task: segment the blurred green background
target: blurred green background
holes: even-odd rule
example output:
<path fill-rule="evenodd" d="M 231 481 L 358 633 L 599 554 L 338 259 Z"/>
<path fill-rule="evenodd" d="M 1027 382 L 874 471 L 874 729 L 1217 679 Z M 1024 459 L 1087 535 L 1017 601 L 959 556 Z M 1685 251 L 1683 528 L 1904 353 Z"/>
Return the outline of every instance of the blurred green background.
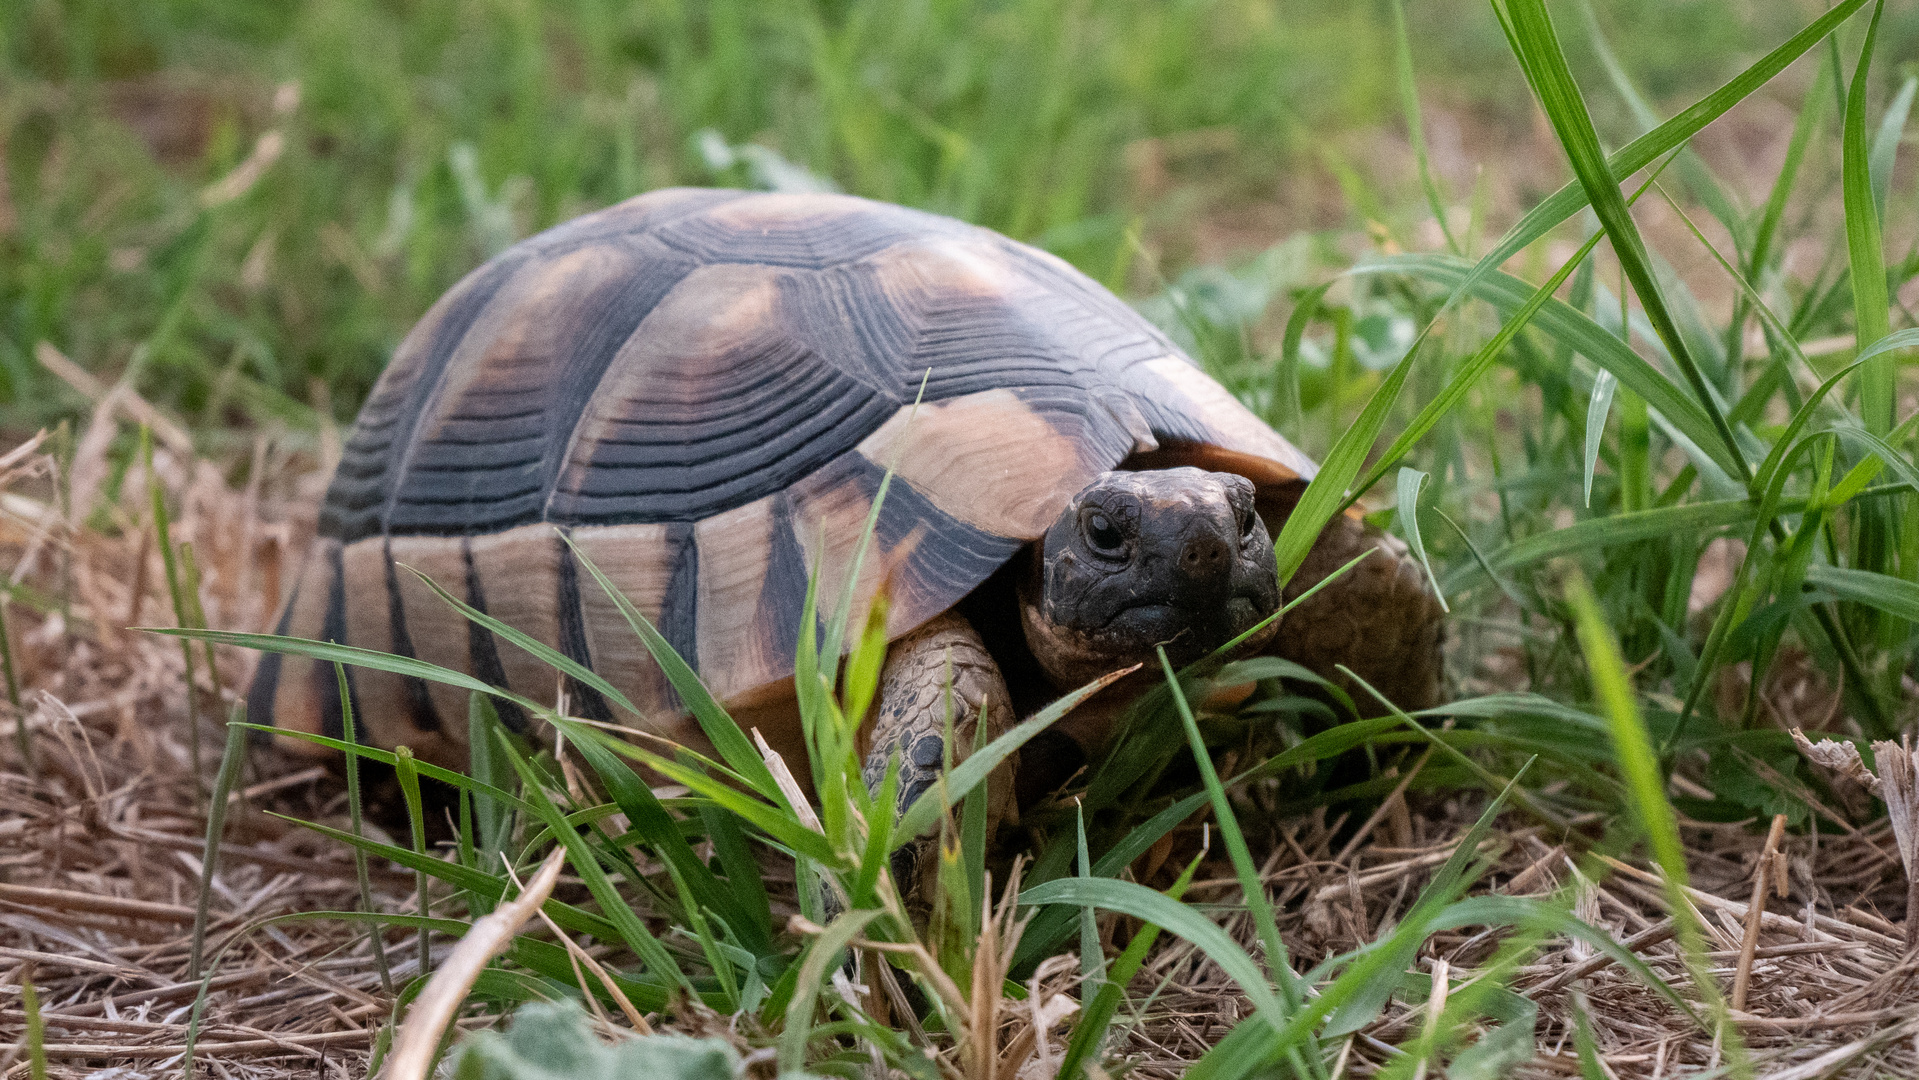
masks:
<path fill-rule="evenodd" d="M 0 428 L 22 432 L 83 410 L 87 402 L 35 361 L 38 341 L 182 414 L 209 453 L 258 424 L 311 432 L 318 407 L 347 422 L 399 337 L 442 290 L 512 240 L 636 193 L 668 184 L 833 185 L 850 192 L 950 213 L 1049 248 L 1131 297 L 1148 296 L 1195 264 L 1239 265 L 1293 234 L 1311 234 L 1334 263 L 1353 242 L 1431 247 L 1400 111 L 1391 4 L 1279 0 L 794 0 L 614 3 L 609 0 L 319 0 L 296 4 L 217 0 L 0 0 Z M 1564 178 L 1489 7 L 1471 0 L 1417 0 L 1406 9 L 1436 167 L 1462 207 L 1475 189 L 1494 229 Z M 1656 108 L 1689 102 L 1821 10 L 1815 2 L 1614 0 L 1597 5 L 1596 21 Z M 1637 132 L 1591 56 L 1583 7 L 1555 6 L 1606 135 L 1616 142 Z M 1919 35 L 1919 14 L 1894 10 L 1880 42 L 1886 84 Z"/>

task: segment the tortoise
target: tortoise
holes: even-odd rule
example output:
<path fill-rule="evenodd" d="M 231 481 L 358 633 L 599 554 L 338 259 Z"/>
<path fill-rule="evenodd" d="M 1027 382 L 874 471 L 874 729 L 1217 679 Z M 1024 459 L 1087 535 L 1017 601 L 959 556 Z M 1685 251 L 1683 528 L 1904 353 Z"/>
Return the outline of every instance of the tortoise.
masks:
<path fill-rule="evenodd" d="M 1405 708 L 1439 698 L 1440 605 L 1404 546 L 1349 515 L 1336 517 L 1281 595 L 1270 541 L 1316 468 L 1135 311 L 1059 258 L 958 220 L 847 196 L 671 188 L 646 194 L 526 239 L 473 272 L 437 302 L 403 340 L 360 413 L 324 500 L 316 540 L 278 621 L 278 632 L 418 657 L 543 701 L 565 688 L 573 715 L 614 721 L 607 700 L 466 619 L 400 566 L 417 568 L 456 596 L 592 668 L 638 704 L 653 732 L 698 750 L 710 747 L 609 597 L 579 566 L 560 530 L 649 618 L 733 715 L 793 762 L 805 755 L 791 680 L 808 575 L 818 572 L 820 612 L 852 587 L 857 612 L 886 584 L 889 651 L 868 732 L 868 781 L 899 751 L 902 805 L 929 784 L 941 763 L 948 678 L 960 704 L 954 736 L 966 748 L 983 707 L 991 731 L 1069 688 L 1167 649 L 1176 664 L 1213 650 L 1361 553 L 1373 555 L 1244 646 L 1293 659 L 1329 677 L 1344 663 Z M 348 688 L 367 739 L 457 769 L 466 759 L 463 692 L 363 667 L 349 671 Z M 341 735 L 338 681 L 327 664 L 267 654 L 249 689 L 250 714 L 289 730 Z M 1084 705 L 1027 774 L 1061 778 L 1060 762 L 1099 748 L 1114 710 Z M 858 581 L 845 579 L 887 469 L 894 471 Z M 502 721 L 524 730 L 528 718 L 506 704 Z M 996 814 L 1010 801 L 1003 778 L 993 785 Z M 1120 684 L 1093 704 L 1138 692 Z"/>

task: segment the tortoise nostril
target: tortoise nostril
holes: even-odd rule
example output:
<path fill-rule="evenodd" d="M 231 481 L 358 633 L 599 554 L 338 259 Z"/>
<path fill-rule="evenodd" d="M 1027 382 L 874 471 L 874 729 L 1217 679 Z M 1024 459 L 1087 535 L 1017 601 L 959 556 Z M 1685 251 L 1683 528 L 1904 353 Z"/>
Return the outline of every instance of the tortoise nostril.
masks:
<path fill-rule="evenodd" d="M 1209 575 L 1226 567 L 1230 553 L 1224 540 L 1208 531 L 1189 538 L 1183 546 L 1180 556 L 1180 566 L 1190 575 Z"/>

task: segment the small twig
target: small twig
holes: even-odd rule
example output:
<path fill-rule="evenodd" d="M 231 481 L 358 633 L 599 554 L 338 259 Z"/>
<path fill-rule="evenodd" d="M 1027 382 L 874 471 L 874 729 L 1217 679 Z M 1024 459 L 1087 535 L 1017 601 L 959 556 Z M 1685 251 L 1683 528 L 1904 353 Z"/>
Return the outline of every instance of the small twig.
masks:
<path fill-rule="evenodd" d="M 1764 916 L 1768 889 L 1776 885 L 1777 877 L 1772 868 L 1773 860 L 1783 858 L 1778 849 L 1787 823 L 1786 815 L 1780 813 L 1774 817 L 1763 849 L 1754 867 L 1752 890 L 1746 914 L 1739 958 L 1735 973 L 1730 1005 L 1734 1012 L 1744 1012 L 1747 1004 L 1752 970 Z"/>
<path fill-rule="evenodd" d="M 550 896 L 566 858 L 564 847 L 555 847 L 519 897 L 475 921 L 456 945 L 420 994 L 398 1034 L 396 1046 L 387 1064 L 383 1080 L 426 1080 L 443 1034 L 487 964 L 510 944 L 514 936 Z"/>
<path fill-rule="evenodd" d="M 1334 863 L 1344 863 L 1379 823 L 1384 820 L 1396 804 L 1404 806 L 1404 793 L 1430 759 L 1435 748 L 1428 746 L 1411 768 L 1369 818 L 1347 842 L 1333 860 Z"/>
<path fill-rule="evenodd" d="M 577 967 L 583 965 L 595 975 L 625 1015 L 633 1029 L 642 1035 L 653 1035 L 652 1028 L 609 972 L 541 909 L 536 909 L 536 914 L 554 936 L 562 943 Z M 510 864 L 504 868 L 516 885 L 520 885 L 518 877 Z M 582 990 L 587 993 L 589 1002 L 598 1004 L 582 981 Z"/>

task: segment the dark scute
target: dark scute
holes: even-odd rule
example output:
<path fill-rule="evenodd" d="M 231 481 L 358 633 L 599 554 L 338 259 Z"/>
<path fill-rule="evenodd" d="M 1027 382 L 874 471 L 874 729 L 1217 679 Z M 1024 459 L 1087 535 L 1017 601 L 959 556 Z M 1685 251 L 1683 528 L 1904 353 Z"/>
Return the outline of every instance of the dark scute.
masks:
<path fill-rule="evenodd" d="M 526 256 L 511 251 L 482 266 L 439 302 L 448 305 L 414 355 L 390 369 L 377 385 L 342 452 L 341 462 L 324 504 L 319 524 L 319 535 L 349 542 L 382 531 L 382 511 L 391 498 L 392 484 L 427 398 L 464 336 L 501 287 L 519 268 Z"/>
<path fill-rule="evenodd" d="M 768 563 L 756 607 L 755 627 L 759 636 L 759 655 L 776 659 L 782 666 L 795 657 L 809 578 L 809 568 L 794 528 L 792 500 L 786 492 L 773 495 L 773 521 Z M 816 611 L 816 641 L 825 636 Z"/>
<path fill-rule="evenodd" d="M 262 653 L 246 695 L 246 720 L 258 724 L 273 723 L 274 705 L 282 670 L 283 654 L 271 651 Z M 273 631 L 274 635 L 287 636 L 291 627 L 291 620 L 299 598 L 299 587 L 297 583 L 288 597 Z M 251 737 L 256 745 L 270 738 L 265 733 L 256 731 Z"/>
<path fill-rule="evenodd" d="M 309 675 L 314 681 L 315 696 L 319 703 L 321 726 L 321 734 L 334 739 L 345 739 L 345 734 L 339 690 L 340 680 L 333 666 L 316 662 L 308 666 Z M 344 644 L 346 640 L 345 591 L 342 545 L 328 545 L 330 564 L 328 600 L 322 624 L 321 640 L 331 643 Z M 364 732 L 364 723 L 353 678 L 353 669 L 349 666 L 344 668 L 349 702 L 355 717 L 356 737 Z"/>
<path fill-rule="evenodd" d="M 557 535 L 553 542 L 559 569 L 557 580 L 557 604 L 561 653 L 589 670 L 594 670 L 585 631 L 585 624 L 580 591 L 579 569 L 571 547 Z M 614 715 L 602 694 L 571 676 L 567 677 L 568 690 L 579 715 L 599 722 L 611 722 Z M 599 588 L 596 580 L 592 587 Z"/>
<path fill-rule="evenodd" d="M 921 372 L 908 370 L 901 362 L 912 349 L 914 328 L 886 292 L 876 270 L 871 263 L 857 263 L 812 273 L 792 271 L 777 278 L 779 324 L 785 333 L 849 377 L 899 402 L 910 401 L 918 388 Z"/>
<path fill-rule="evenodd" d="M 697 627 L 699 572 L 698 551 L 693 525 L 684 523 L 676 523 L 668 527 L 665 541 L 672 553 L 672 571 L 659 620 L 658 630 L 679 657 L 697 671 L 699 663 Z M 669 690 L 668 699 L 673 709 L 682 706 L 677 694 Z"/>
<path fill-rule="evenodd" d="M 477 622 L 468 620 L 469 669 L 474 676 L 492 687 L 507 688 L 507 682 L 494 634 Z M 461 548 L 468 604 L 482 613 L 488 612 L 485 587 L 473 557 L 470 537 L 461 537 Z M 508 730 L 523 735 L 531 731 L 531 723 L 524 710 L 518 703 L 496 697 L 495 702 L 498 717 Z"/>
<path fill-rule="evenodd" d="M 911 540 L 911 555 L 892 569 L 895 595 L 959 597 L 989 576 L 1024 545 L 1024 541 L 987 532 L 944 513 L 911 484 L 895 478 L 888 488 L 873 534 L 880 551 L 891 555 Z M 794 487 L 796 500 L 851 482 L 869 501 L 877 497 L 886 470 L 856 452 L 848 453 Z"/>
<path fill-rule="evenodd" d="M 625 418 L 592 445 L 576 448 L 575 462 L 549 504 L 548 519 L 576 525 L 699 520 L 774 493 L 814 471 L 876 429 L 897 411 L 897 403 L 843 374 L 793 342 L 773 339 L 769 351 L 712 358 L 704 370 L 656 380 L 657 396 L 624 404 Z"/>
<path fill-rule="evenodd" d="M 419 439 L 387 520 L 394 533 L 440 533 L 460 530 L 497 531 L 541 520 L 576 426 L 603 374 L 648 314 L 696 267 L 684 258 L 670 258 L 655 244 L 638 244 L 638 250 L 608 244 L 600 249 L 613 258 L 611 265 L 591 267 L 544 311 L 527 310 L 514 318 L 524 351 L 510 356 L 489 356 L 487 373 L 456 400 L 435 404 L 436 427 Z M 536 322 L 536 333 L 523 328 Z"/>
<path fill-rule="evenodd" d="M 389 620 L 393 654 L 411 659 L 417 659 L 406 618 L 398 578 L 398 569 L 393 559 L 389 540 L 382 547 L 385 583 L 388 595 Z M 423 732 L 439 732 L 443 727 L 425 681 L 417 676 L 402 676 L 405 692 L 404 711 L 415 730 Z"/>

